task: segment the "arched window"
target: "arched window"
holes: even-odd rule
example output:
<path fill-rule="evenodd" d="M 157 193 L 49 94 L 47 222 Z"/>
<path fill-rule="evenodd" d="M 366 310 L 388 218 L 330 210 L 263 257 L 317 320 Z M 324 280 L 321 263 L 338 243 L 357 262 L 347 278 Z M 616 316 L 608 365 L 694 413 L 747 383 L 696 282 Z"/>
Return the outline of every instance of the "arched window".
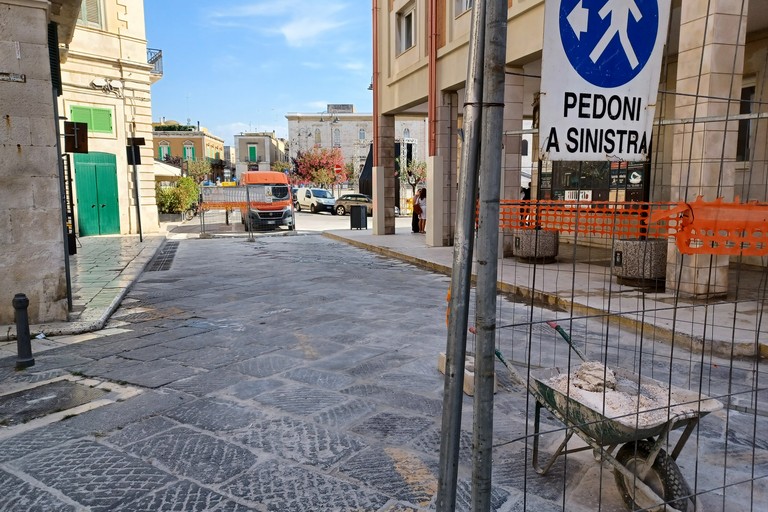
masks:
<path fill-rule="evenodd" d="M 340 147 L 341 145 L 341 138 L 340 129 L 337 128 L 333 130 L 333 146 L 336 147 Z"/>
<path fill-rule="evenodd" d="M 183 145 L 183 160 L 195 160 L 195 149 L 193 141 L 185 141 Z"/>
<path fill-rule="evenodd" d="M 320 145 L 322 141 L 321 140 L 321 133 L 319 128 L 316 128 L 314 134 L 314 139 L 315 145 Z"/>
<path fill-rule="evenodd" d="M 161 161 L 171 156 L 170 151 L 170 146 L 169 142 L 165 141 L 160 141 L 158 149 L 158 157 Z"/>
<path fill-rule="evenodd" d="M 366 131 L 364 128 L 360 128 L 358 134 L 358 138 L 361 142 L 365 140 L 366 136 Z"/>
<path fill-rule="evenodd" d="M 406 127 L 403 131 L 403 138 L 405 139 L 409 139 L 410 137 L 410 130 L 407 128 Z"/>

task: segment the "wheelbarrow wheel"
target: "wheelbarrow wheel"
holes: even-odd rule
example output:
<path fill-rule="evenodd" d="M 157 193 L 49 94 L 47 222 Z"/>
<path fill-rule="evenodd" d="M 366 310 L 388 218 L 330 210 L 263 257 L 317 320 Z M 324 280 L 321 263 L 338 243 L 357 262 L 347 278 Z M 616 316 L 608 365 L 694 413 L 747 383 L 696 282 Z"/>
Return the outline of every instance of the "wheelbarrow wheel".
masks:
<path fill-rule="evenodd" d="M 647 471 L 643 482 L 664 499 L 665 503 L 682 512 L 695 512 L 694 502 L 690 498 L 691 492 L 676 463 L 664 450 L 660 450 L 653 464 Z M 628 478 L 618 470 L 614 469 L 614 477 L 624 502 L 630 510 L 644 510 L 661 511 L 665 510 L 664 505 L 654 501 L 644 493 L 636 488 L 634 479 Z M 620 448 L 616 456 L 617 461 L 624 465 L 630 472 L 637 473 L 644 468 L 652 450 L 652 443 L 644 440 L 636 443 L 627 443 Z"/>

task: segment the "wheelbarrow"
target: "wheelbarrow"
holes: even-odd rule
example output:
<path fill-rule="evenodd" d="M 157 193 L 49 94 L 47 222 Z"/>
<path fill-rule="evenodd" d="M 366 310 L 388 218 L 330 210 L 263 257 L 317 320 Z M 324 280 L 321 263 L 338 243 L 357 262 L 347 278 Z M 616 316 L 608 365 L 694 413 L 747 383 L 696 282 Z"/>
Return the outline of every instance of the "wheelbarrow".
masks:
<path fill-rule="evenodd" d="M 571 379 L 578 366 L 564 372 L 558 368 L 534 370 L 526 387 L 536 400 L 535 411 L 532 461 L 534 469 L 541 475 L 545 475 L 560 456 L 592 449 L 599 459 L 607 462 L 613 467 L 615 480 L 625 505 L 631 510 L 670 511 L 691 512 L 696 510 L 696 501 L 676 462 L 678 457 L 701 417 L 722 408 L 722 402 L 685 389 L 679 388 L 617 368 L 613 369 L 617 382 L 616 391 L 629 396 L 634 394 L 639 404 L 641 395 L 657 399 L 666 406 L 644 411 L 640 406 L 619 412 L 596 400 L 585 399 L 585 393 L 577 393 L 577 389 L 569 383 L 564 393 L 554 382 Z M 540 417 L 542 408 L 546 409 L 566 427 L 565 437 L 552 456 L 541 465 L 539 460 Z M 663 449 L 668 443 L 670 432 L 679 428 L 685 429 L 669 454 Z M 572 343 L 569 336 L 556 324 L 550 323 L 566 340 L 583 362 L 587 360 Z M 518 381 L 525 382 L 497 351 L 496 355 Z M 574 433 L 588 446 L 567 448 Z M 654 393 L 661 396 L 651 397 Z"/>

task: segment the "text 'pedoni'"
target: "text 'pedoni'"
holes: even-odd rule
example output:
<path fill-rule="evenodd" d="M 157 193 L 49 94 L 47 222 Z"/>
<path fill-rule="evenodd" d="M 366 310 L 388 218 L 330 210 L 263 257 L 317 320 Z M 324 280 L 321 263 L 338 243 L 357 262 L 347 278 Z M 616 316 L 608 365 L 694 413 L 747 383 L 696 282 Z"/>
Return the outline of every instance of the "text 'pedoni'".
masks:
<path fill-rule="evenodd" d="M 565 118 L 574 115 L 582 119 L 602 119 L 606 118 L 613 120 L 639 121 L 642 107 L 642 97 L 629 97 L 616 95 L 608 96 L 601 94 L 565 92 L 563 105 L 564 109 L 563 113 Z"/>

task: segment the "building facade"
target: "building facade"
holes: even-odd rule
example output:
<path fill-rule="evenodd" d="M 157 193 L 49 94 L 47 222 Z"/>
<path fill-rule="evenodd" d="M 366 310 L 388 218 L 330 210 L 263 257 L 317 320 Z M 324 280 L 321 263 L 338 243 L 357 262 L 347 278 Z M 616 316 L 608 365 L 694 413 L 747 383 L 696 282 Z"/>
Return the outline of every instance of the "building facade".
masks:
<path fill-rule="evenodd" d="M 88 123 L 88 153 L 70 155 L 72 167 L 75 228 L 78 236 L 114 234 L 139 234 L 139 224 L 144 233 L 158 232 L 159 226 L 155 196 L 155 179 L 152 156 L 151 95 L 150 86 L 162 77 L 162 67 L 157 66 L 161 53 L 147 48 L 143 2 L 125 2 L 121 0 L 90 0 L 82 2 L 72 40 L 61 50 L 61 74 L 63 93 L 59 102 L 59 112 L 71 121 Z M 142 161 L 134 166 L 128 159 L 126 148 L 130 139 L 144 139 L 138 151 Z"/>
<path fill-rule="evenodd" d="M 114 233 L 138 233 L 139 218 L 146 233 L 159 230 L 154 193 L 154 175 L 151 165 L 128 166 L 126 146 L 130 137 L 146 139 L 139 150 L 144 162 L 151 162 L 151 83 L 158 78 L 159 53 L 146 49 L 143 2 L 125 2 L 121 0 L 3 0 L 0 4 L 0 46 L 13 51 L 2 51 L 3 72 L 8 72 L 9 80 L 0 81 L 0 105 L 5 117 L 0 138 L 0 176 L 4 185 L 0 189 L 0 233 L 4 247 L 0 260 L 4 272 L 0 273 L 0 325 L 13 323 L 12 293 L 25 293 L 30 301 L 29 314 L 31 323 L 67 320 L 72 289 L 67 279 L 67 267 L 75 236 Z M 88 153 L 73 152 L 66 154 L 65 121 L 87 123 Z"/>
<path fill-rule="evenodd" d="M 165 160 L 171 158 L 180 158 L 184 160 L 200 160 L 207 159 L 216 161 L 225 159 L 224 142 L 222 138 L 209 133 L 205 127 L 180 125 L 172 120 L 165 123 L 153 123 L 153 142 L 154 158 L 158 160 Z"/>
<path fill-rule="evenodd" d="M 325 113 L 287 113 L 289 135 L 288 140 L 289 148 L 288 152 L 290 159 L 294 159 L 298 153 L 316 148 L 340 148 L 346 164 L 353 164 L 357 174 L 361 171 L 369 152 L 373 138 L 373 116 L 369 113 L 355 113 L 353 105 L 340 105 L 329 104 Z M 409 144 L 413 149 L 410 158 L 417 161 L 425 161 L 426 157 L 425 135 L 426 125 L 423 114 L 410 117 L 404 116 L 397 119 L 395 129 L 395 141 Z"/>
<path fill-rule="evenodd" d="M 240 133 L 234 136 L 234 157 L 236 157 L 236 176 L 248 170 L 271 170 L 274 164 L 278 162 L 288 163 L 286 140 L 276 137 L 275 132 L 267 132 Z"/>
<path fill-rule="evenodd" d="M 721 0 L 710 2 L 673 1 L 656 111 L 653 151 L 648 163 L 648 201 L 690 201 L 701 195 L 706 201 L 718 198 L 765 201 L 768 197 L 767 128 L 758 118 L 767 109 L 764 98 L 768 44 L 768 13 L 761 2 Z M 390 185 L 396 158 L 391 149 L 397 134 L 396 125 L 399 117 L 421 111 L 426 119 L 430 230 L 426 236 L 428 245 L 444 246 L 453 244 L 462 112 L 467 76 L 472 0 L 373 0 L 375 150 L 374 155 L 375 195 L 382 199 L 374 215 L 374 234 L 394 234 L 394 220 L 388 212 L 395 194 Z M 540 82 L 544 19 L 544 0 L 508 1 L 501 199 L 518 199 L 520 193 L 523 139 L 520 134 L 526 124 L 534 121 Z M 667 286 L 680 284 L 681 293 L 703 297 L 723 294 L 727 286 L 728 257 L 684 258 L 670 244 L 667 278 Z M 535 133 L 532 138 L 533 165 L 522 173 L 532 172 L 532 197 L 557 197 L 557 176 L 537 172 L 539 138 Z"/>
<path fill-rule="evenodd" d="M 68 315 L 67 284 L 66 280 L 67 240 L 60 192 L 62 183 L 61 179 L 56 97 L 61 92 L 56 59 L 58 45 L 68 45 L 73 36 L 80 5 L 79 0 L 39 1 L 0 1 L 0 47 L 5 48 L 2 58 L 4 71 L 9 73 L 9 80 L 0 81 L 0 109 L 5 120 L 0 126 L 0 176 L 3 184 L 0 190 L 0 264 L 0 325 L 11 325 L 14 321 L 13 297 L 17 293 L 24 293 L 30 300 L 28 311 L 31 322 L 39 322 L 65 320 Z M 56 45 L 51 59 L 48 47 Z"/>

